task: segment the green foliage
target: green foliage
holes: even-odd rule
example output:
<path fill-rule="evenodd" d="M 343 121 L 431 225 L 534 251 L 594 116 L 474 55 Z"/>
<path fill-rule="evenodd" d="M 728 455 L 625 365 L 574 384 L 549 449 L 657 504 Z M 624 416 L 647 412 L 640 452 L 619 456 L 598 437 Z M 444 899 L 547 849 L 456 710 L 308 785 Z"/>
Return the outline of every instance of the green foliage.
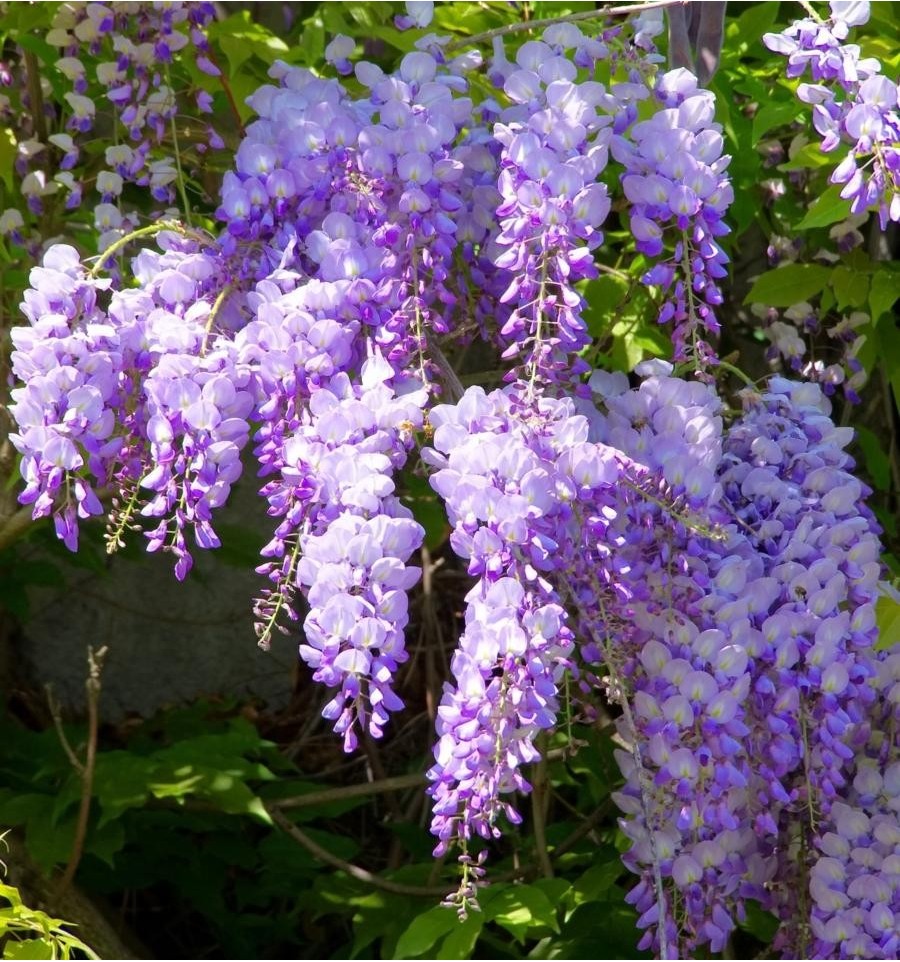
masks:
<path fill-rule="evenodd" d="M 381 874 L 391 882 L 423 889 L 422 897 L 397 896 L 329 868 L 274 827 L 266 807 L 322 790 L 322 783 L 304 776 L 232 703 L 202 703 L 190 708 L 170 710 L 145 723 L 129 726 L 123 741 L 98 751 L 92 788 L 91 813 L 78 882 L 86 891 L 114 900 L 126 892 L 142 893 L 151 903 L 176 899 L 182 911 L 167 934 L 170 951 L 190 956 L 201 938 L 213 938 L 236 957 L 278 957 L 278 952 L 295 953 L 300 942 L 317 944 L 316 957 L 335 952 L 334 932 L 343 932 L 345 957 L 464 959 L 485 953 L 502 958 L 561 958 L 591 937 L 590 917 L 604 917 L 610 944 L 634 956 L 635 918 L 618 883 L 624 872 L 613 837 L 603 821 L 556 859 L 557 878 L 542 878 L 530 867 L 520 876 L 521 855 L 499 857 L 492 870 L 498 880 L 480 893 L 481 910 L 461 924 L 453 910 L 438 906 L 428 832 L 420 824 L 389 823 L 399 851 L 409 853 L 397 868 Z M 54 729 L 33 733 L 7 720 L 0 723 L 0 740 L 11 748 L 0 765 L 0 822 L 22 828 L 29 854 L 48 871 L 69 861 L 83 783 Z M 569 797 L 572 808 L 608 810 L 608 794 L 618 780 L 608 731 L 574 728 L 570 736 L 559 733 L 556 744 L 580 746 L 586 750 L 551 763 L 551 789 Z M 373 801 L 361 795 L 342 797 L 282 809 L 311 839 L 341 860 L 358 862 L 372 857 L 372 841 L 359 835 L 359 825 L 372 817 Z M 548 826 L 550 853 L 583 824 L 584 816 L 573 816 Z M 83 727 L 66 725 L 65 737 L 77 755 L 85 735 Z M 456 885 L 451 864 L 436 883 L 449 891 Z M 526 832 L 514 846 L 520 853 L 532 844 Z M 148 938 L 139 917 L 133 921 L 139 937 Z"/>
<path fill-rule="evenodd" d="M 775 307 L 787 307 L 809 299 L 823 291 L 832 275 L 832 269 L 820 265 L 791 263 L 768 271 L 757 278 L 744 300 L 747 303 L 761 303 Z"/>
<path fill-rule="evenodd" d="M 12 886 L 0 882 L 0 945 L 3 959 L 95 959 L 100 958 L 88 946 L 66 928 L 71 924 L 49 916 L 43 911 L 32 909 L 25 905 L 18 890 Z"/>

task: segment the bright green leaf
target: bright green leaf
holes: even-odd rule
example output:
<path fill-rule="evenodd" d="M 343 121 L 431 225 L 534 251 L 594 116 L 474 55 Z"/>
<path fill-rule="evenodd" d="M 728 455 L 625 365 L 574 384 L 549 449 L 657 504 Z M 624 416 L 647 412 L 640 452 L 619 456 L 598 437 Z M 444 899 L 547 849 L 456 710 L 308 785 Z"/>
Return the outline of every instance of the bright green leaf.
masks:
<path fill-rule="evenodd" d="M 831 281 L 831 285 L 835 295 L 838 309 L 865 307 L 868 298 L 870 282 L 868 276 L 843 265 L 835 268 Z"/>
<path fill-rule="evenodd" d="M 822 151 L 819 142 L 814 142 L 806 145 L 794 153 L 790 160 L 778 166 L 779 171 L 788 172 L 798 170 L 806 170 L 834 166 L 841 159 L 842 155 L 838 153 L 826 153 Z"/>
<path fill-rule="evenodd" d="M 37 938 L 18 942 L 12 941 L 7 943 L 3 951 L 3 959 L 19 959 L 42 960 L 53 959 L 55 955 L 52 941 L 44 938 Z"/>
<path fill-rule="evenodd" d="M 891 310 L 895 303 L 900 297 L 900 272 L 887 268 L 879 268 L 872 277 L 869 295 L 869 303 L 872 320 L 877 321 L 881 315 Z"/>
<path fill-rule="evenodd" d="M 416 917 L 399 938 L 394 955 L 398 959 L 408 959 L 423 955 L 441 938 L 460 924 L 456 913 L 451 909 L 435 905 Z"/>
<path fill-rule="evenodd" d="M 787 307 L 807 300 L 823 290 L 831 277 L 832 269 L 812 264 L 800 264 L 792 263 L 768 271 L 757 278 L 744 300 L 744 304 L 759 303 L 774 307 Z"/>
<path fill-rule="evenodd" d="M 839 195 L 843 185 L 831 185 L 810 205 L 809 209 L 800 222 L 796 225 L 795 230 L 805 230 L 823 227 L 845 220 L 850 214 L 850 202 Z"/>
<path fill-rule="evenodd" d="M 757 112 L 753 118 L 751 137 L 751 141 L 754 146 L 758 144 L 768 132 L 774 129 L 791 123 L 803 113 L 804 109 L 803 105 L 794 99 L 785 101 L 776 101 L 764 104 Z"/>
<path fill-rule="evenodd" d="M 13 129 L 8 125 L 3 125 L 0 129 L 0 177 L 8 191 L 13 192 L 15 188 L 14 165 L 16 157 L 17 143 Z"/>
<path fill-rule="evenodd" d="M 876 618 L 879 631 L 879 639 L 875 647 L 879 650 L 889 650 L 900 643 L 900 603 L 893 596 L 883 595 L 878 600 L 876 606 Z"/>
<path fill-rule="evenodd" d="M 484 925 L 484 916 L 480 913 L 471 913 L 464 922 L 457 921 L 455 927 L 444 939 L 436 956 L 437 959 L 458 960 L 464 960 L 472 958 L 472 951 Z"/>
<path fill-rule="evenodd" d="M 756 43 L 761 44 L 762 35 L 771 29 L 778 17 L 778 4 L 764 3 L 754 3 L 741 13 L 734 23 L 733 38 L 739 42 L 743 41 L 751 44 Z M 730 38 L 733 31 L 729 31 Z"/>
<path fill-rule="evenodd" d="M 499 894 L 485 910 L 486 917 L 504 927 L 520 940 L 534 927 L 548 928 L 554 931 L 559 932 L 556 910 L 545 892 L 530 885 L 514 885 Z"/>

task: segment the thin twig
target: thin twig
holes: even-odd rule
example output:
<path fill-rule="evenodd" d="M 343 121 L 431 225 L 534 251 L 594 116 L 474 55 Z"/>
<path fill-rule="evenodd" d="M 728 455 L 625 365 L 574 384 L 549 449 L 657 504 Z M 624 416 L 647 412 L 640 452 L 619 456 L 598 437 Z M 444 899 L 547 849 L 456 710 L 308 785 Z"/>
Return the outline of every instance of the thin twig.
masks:
<path fill-rule="evenodd" d="M 269 802 L 270 808 L 286 809 L 312 806 L 361 797 L 365 797 L 408 789 L 424 787 L 428 782 L 423 774 L 412 774 L 389 777 L 383 780 L 315 791 Z"/>
<path fill-rule="evenodd" d="M 389 777 L 381 780 L 371 781 L 345 786 L 323 789 L 281 799 L 273 799 L 267 803 L 270 808 L 286 809 L 312 806 L 361 797 L 365 797 L 427 786 L 428 781 L 424 774 L 416 773 Z M 568 757 L 569 753 L 566 747 L 547 750 L 546 755 L 548 762 Z"/>
<path fill-rule="evenodd" d="M 608 812 L 609 808 L 609 800 L 607 799 L 589 816 L 574 829 L 561 843 L 554 848 L 551 859 L 556 860 L 576 845 L 582 838 L 590 833 Z"/>
<path fill-rule="evenodd" d="M 456 402 L 463 397 L 465 390 L 456 373 L 434 338 L 426 335 L 428 351 L 438 366 L 442 374 L 452 402 Z"/>
<path fill-rule="evenodd" d="M 89 272 L 90 277 L 96 277 L 100 272 L 108 260 L 120 250 L 133 240 L 141 237 L 154 235 L 166 230 L 171 230 L 190 236 L 188 231 L 177 221 L 163 220 L 133 231 L 119 238 L 102 253 Z"/>
<path fill-rule="evenodd" d="M 547 737 L 546 732 L 541 732 L 536 741 L 536 748 L 542 753 L 534 769 L 531 803 L 533 828 L 536 854 L 542 875 L 546 878 L 551 878 L 555 875 L 548 850 L 545 830 L 549 784 L 548 765 L 546 750 Z"/>
<path fill-rule="evenodd" d="M 448 44 L 445 50 L 450 51 L 462 46 L 475 45 L 514 33 L 529 30 L 538 29 L 560 23 L 629 15 L 636 12 L 658 8 L 686 4 L 689 0 L 652 0 L 652 2 L 643 2 L 603 8 L 596 8 L 586 11 L 553 17 L 515 22 L 461 39 Z"/>
<path fill-rule="evenodd" d="M 369 733 L 364 732 L 362 743 L 374 778 L 382 783 L 388 778 L 376 743 Z M 385 792 L 387 804 L 395 820 L 402 820 L 403 814 L 402 808 L 394 790 Z"/>
<path fill-rule="evenodd" d="M 191 210 L 186 191 L 186 185 L 182 163 L 175 116 L 174 111 L 170 117 L 170 125 L 174 157 L 178 184 L 184 210 L 184 215 L 188 228 L 192 227 Z M 165 77 L 166 85 L 174 106 L 175 96 L 172 86 L 169 68 L 167 63 L 165 69 Z"/>
<path fill-rule="evenodd" d="M 109 648 L 105 646 L 98 649 L 88 648 L 88 663 L 89 669 L 86 684 L 88 715 L 88 734 L 85 763 L 82 774 L 82 790 L 74 840 L 68 863 L 59 884 L 57 892 L 58 896 L 67 890 L 73 879 L 83 854 L 89 819 L 96 757 L 99 720 L 98 707 L 101 690 L 101 676 L 104 660 Z"/>
<path fill-rule="evenodd" d="M 236 122 L 239 136 L 243 138 L 245 130 L 242 118 L 235 98 L 229 82 L 224 72 L 219 65 L 211 50 L 206 50 L 207 59 L 219 70 L 219 78 L 233 114 Z"/>
<path fill-rule="evenodd" d="M 48 133 L 44 111 L 44 104 L 40 81 L 41 74 L 36 55 L 32 51 L 23 50 L 27 85 L 35 136 L 42 145 L 46 146 Z"/>
<path fill-rule="evenodd" d="M 62 748 L 73 768 L 80 776 L 84 777 L 84 766 L 72 747 L 64 730 L 60 705 L 53 693 L 52 685 L 48 683 L 45 688 L 48 705 L 55 728 Z"/>
<path fill-rule="evenodd" d="M 398 895 L 428 898 L 441 898 L 447 895 L 447 886 L 417 886 L 394 882 L 383 878 L 369 871 L 342 859 L 325 849 L 293 823 L 276 806 L 269 806 L 267 810 L 277 825 L 316 858 L 344 872 L 354 878 L 381 890 Z"/>

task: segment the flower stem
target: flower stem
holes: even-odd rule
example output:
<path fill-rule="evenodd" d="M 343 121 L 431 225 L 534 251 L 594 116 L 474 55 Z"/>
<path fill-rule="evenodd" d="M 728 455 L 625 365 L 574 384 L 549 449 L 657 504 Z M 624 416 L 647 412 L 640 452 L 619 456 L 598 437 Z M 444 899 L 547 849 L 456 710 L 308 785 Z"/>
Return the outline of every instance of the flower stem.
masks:
<path fill-rule="evenodd" d="M 188 226 L 192 227 L 190 206 L 186 192 L 185 182 L 181 160 L 175 117 L 174 91 L 172 87 L 168 63 L 165 68 L 166 84 L 173 99 L 173 108 L 170 120 L 171 132 L 178 183 L 186 222 Z"/>
<path fill-rule="evenodd" d="M 89 276 L 96 277 L 100 272 L 107 261 L 130 242 L 141 237 L 152 236 L 166 230 L 171 230 L 186 234 L 188 233 L 178 221 L 161 221 L 128 233 L 119 238 L 103 252 L 89 272 Z"/>
<path fill-rule="evenodd" d="M 446 50 L 450 51 L 461 46 L 474 45 L 510 34 L 527 30 L 539 29 L 559 23 L 596 19 L 619 16 L 626 16 L 636 12 L 658 8 L 685 4 L 688 0 L 651 0 L 651 2 L 630 3 L 617 6 L 596 8 L 575 13 L 512 23 L 455 41 L 447 45 Z"/>

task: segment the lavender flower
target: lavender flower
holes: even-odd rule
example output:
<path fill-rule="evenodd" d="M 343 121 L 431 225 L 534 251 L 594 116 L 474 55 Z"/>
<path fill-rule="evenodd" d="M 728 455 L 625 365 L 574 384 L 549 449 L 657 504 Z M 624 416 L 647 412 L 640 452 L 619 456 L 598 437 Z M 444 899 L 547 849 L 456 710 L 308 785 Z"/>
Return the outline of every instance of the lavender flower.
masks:
<path fill-rule="evenodd" d="M 619 136 L 612 143 L 614 155 L 627 168 L 621 182 L 631 206 L 630 221 L 638 250 L 650 257 L 663 257 L 641 278 L 645 284 L 661 287 L 665 299 L 658 318 L 660 323 L 674 322 L 673 338 L 676 360 L 692 359 L 701 366 L 715 361 L 715 352 L 703 336 L 719 333 L 716 310 L 724 299 L 718 282 L 727 275 L 727 257 L 717 239 L 730 231 L 722 217 L 733 199 L 733 191 L 726 170 L 731 158 L 722 154 L 723 142 L 720 126 L 714 122 L 715 97 L 709 92 L 697 88 L 696 78 L 683 68 L 665 73 L 657 82 L 653 95 L 664 105 L 648 120 L 634 124 L 629 137 Z"/>
<path fill-rule="evenodd" d="M 844 42 L 852 27 L 867 23 L 870 4 L 831 2 L 831 18 L 825 23 L 807 19 L 796 21 L 780 34 L 765 34 L 764 41 L 770 49 L 788 58 L 787 76 L 800 78 L 809 70 L 813 83 L 799 83 L 797 97 L 813 107 L 813 124 L 822 138 L 822 151 L 835 151 L 842 144 L 850 144 L 850 151 L 831 173 L 831 183 L 842 184 L 841 196 L 851 201 L 851 213 L 858 214 L 877 209 L 882 230 L 891 221 L 900 220 L 900 183 L 897 178 L 900 159 L 896 145 L 900 136 L 897 83 L 881 74 L 881 64 L 875 58 L 861 58 L 859 45 Z"/>

